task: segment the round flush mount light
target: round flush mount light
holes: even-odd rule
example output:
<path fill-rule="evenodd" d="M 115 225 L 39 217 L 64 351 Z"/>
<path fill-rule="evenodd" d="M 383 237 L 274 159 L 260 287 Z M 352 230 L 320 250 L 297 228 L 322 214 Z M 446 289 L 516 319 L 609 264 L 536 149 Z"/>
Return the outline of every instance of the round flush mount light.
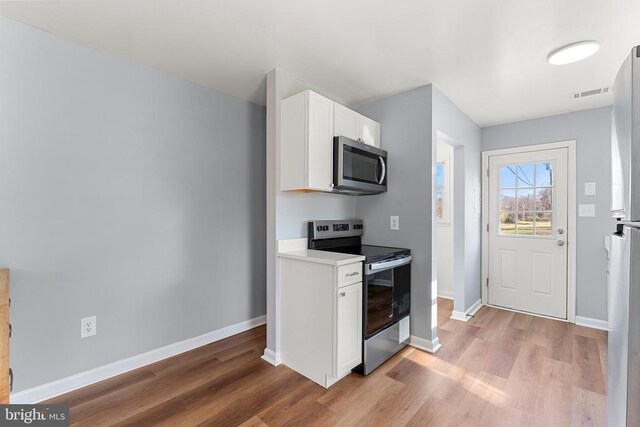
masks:
<path fill-rule="evenodd" d="M 548 55 L 548 62 L 553 65 L 563 65 L 573 63 L 587 58 L 595 54 L 599 49 L 599 42 L 591 40 L 592 41 L 581 41 L 567 45 L 555 50 Z"/>

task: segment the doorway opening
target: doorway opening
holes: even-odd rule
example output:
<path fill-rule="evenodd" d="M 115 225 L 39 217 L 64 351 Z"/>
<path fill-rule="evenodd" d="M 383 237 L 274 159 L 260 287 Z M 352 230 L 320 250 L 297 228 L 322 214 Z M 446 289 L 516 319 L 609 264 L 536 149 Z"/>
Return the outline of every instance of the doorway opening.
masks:
<path fill-rule="evenodd" d="M 439 138 L 437 142 L 436 181 L 435 190 L 436 210 L 435 208 L 436 224 L 437 281 L 438 291 L 438 297 L 453 300 L 454 296 L 453 282 L 454 260 L 453 246 L 454 242 L 453 212 L 454 200 L 453 194 L 454 188 L 454 147 Z"/>

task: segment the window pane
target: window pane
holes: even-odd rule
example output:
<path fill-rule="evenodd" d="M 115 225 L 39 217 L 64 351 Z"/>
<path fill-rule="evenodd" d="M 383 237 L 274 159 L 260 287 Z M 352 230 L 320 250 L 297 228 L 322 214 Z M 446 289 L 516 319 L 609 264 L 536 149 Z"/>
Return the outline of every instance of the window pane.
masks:
<path fill-rule="evenodd" d="M 525 213 L 518 213 L 517 234 L 520 235 L 525 235 L 530 236 L 534 234 L 534 214 L 529 212 Z"/>
<path fill-rule="evenodd" d="M 546 188 L 540 188 L 536 189 L 535 206 L 535 210 L 540 211 L 552 211 L 552 188 L 548 187 Z"/>
<path fill-rule="evenodd" d="M 515 188 L 515 184 L 516 176 L 515 177 L 516 165 L 506 165 L 499 168 L 500 180 L 500 188 Z"/>
<path fill-rule="evenodd" d="M 536 163 L 536 187 L 548 186 L 553 186 L 552 169 L 552 164 L 549 162 Z"/>
<path fill-rule="evenodd" d="M 548 236 L 552 235 L 552 216 L 551 212 L 547 212 L 543 213 L 536 213 L 535 234 L 539 236 Z"/>
<path fill-rule="evenodd" d="M 517 201 L 518 211 L 531 211 L 535 210 L 534 195 L 534 189 L 518 189 L 517 194 Z"/>
<path fill-rule="evenodd" d="M 516 215 L 515 213 L 501 212 L 500 217 L 500 233 L 506 235 L 514 235 L 516 228 L 515 219 Z"/>
<path fill-rule="evenodd" d="M 523 165 L 517 165 L 517 181 L 518 179 L 517 187 L 534 187 L 534 164 L 525 164 Z"/>
<path fill-rule="evenodd" d="M 501 205 L 500 210 L 505 211 L 516 212 L 516 190 L 514 189 L 512 190 L 501 190 L 501 202 L 500 200 Z"/>
<path fill-rule="evenodd" d="M 440 191 L 443 190 L 444 186 L 444 163 L 438 163 L 436 169 L 436 189 Z"/>
<path fill-rule="evenodd" d="M 441 220 L 439 219 L 443 219 L 443 195 L 441 191 L 437 191 L 436 194 L 436 219 Z"/>

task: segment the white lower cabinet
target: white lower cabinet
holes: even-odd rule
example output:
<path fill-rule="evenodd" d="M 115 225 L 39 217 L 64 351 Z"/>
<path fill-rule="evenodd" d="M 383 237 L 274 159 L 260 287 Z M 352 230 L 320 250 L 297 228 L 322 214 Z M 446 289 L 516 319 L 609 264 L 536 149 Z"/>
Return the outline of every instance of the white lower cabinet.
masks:
<path fill-rule="evenodd" d="M 281 356 L 283 364 L 325 387 L 329 387 L 347 374 L 362 362 L 362 282 L 345 283 L 339 277 L 347 271 L 361 271 L 363 263 L 359 262 L 340 266 L 303 261 L 294 259 L 280 258 L 281 308 Z"/>
<path fill-rule="evenodd" d="M 362 362 L 362 282 L 358 282 L 338 289 L 337 332 L 337 376 L 340 377 L 348 373 L 356 366 Z"/>

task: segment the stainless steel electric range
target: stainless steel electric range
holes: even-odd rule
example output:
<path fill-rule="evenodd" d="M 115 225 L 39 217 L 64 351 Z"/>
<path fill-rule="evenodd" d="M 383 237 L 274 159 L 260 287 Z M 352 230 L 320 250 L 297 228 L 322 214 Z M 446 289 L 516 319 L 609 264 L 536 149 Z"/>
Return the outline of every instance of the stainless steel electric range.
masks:
<path fill-rule="evenodd" d="M 364 229 L 362 220 L 354 219 L 350 220 L 322 221 L 312 221 L 308 223 L 308 249 L 360 255 L 365 257 L 363 265 L 363 363 L 353 370 L 367 375 L 409 343 L 410 331 L 411 262 L 412 258 L 410 249 L 366 245 L 361 242 Z"/>

